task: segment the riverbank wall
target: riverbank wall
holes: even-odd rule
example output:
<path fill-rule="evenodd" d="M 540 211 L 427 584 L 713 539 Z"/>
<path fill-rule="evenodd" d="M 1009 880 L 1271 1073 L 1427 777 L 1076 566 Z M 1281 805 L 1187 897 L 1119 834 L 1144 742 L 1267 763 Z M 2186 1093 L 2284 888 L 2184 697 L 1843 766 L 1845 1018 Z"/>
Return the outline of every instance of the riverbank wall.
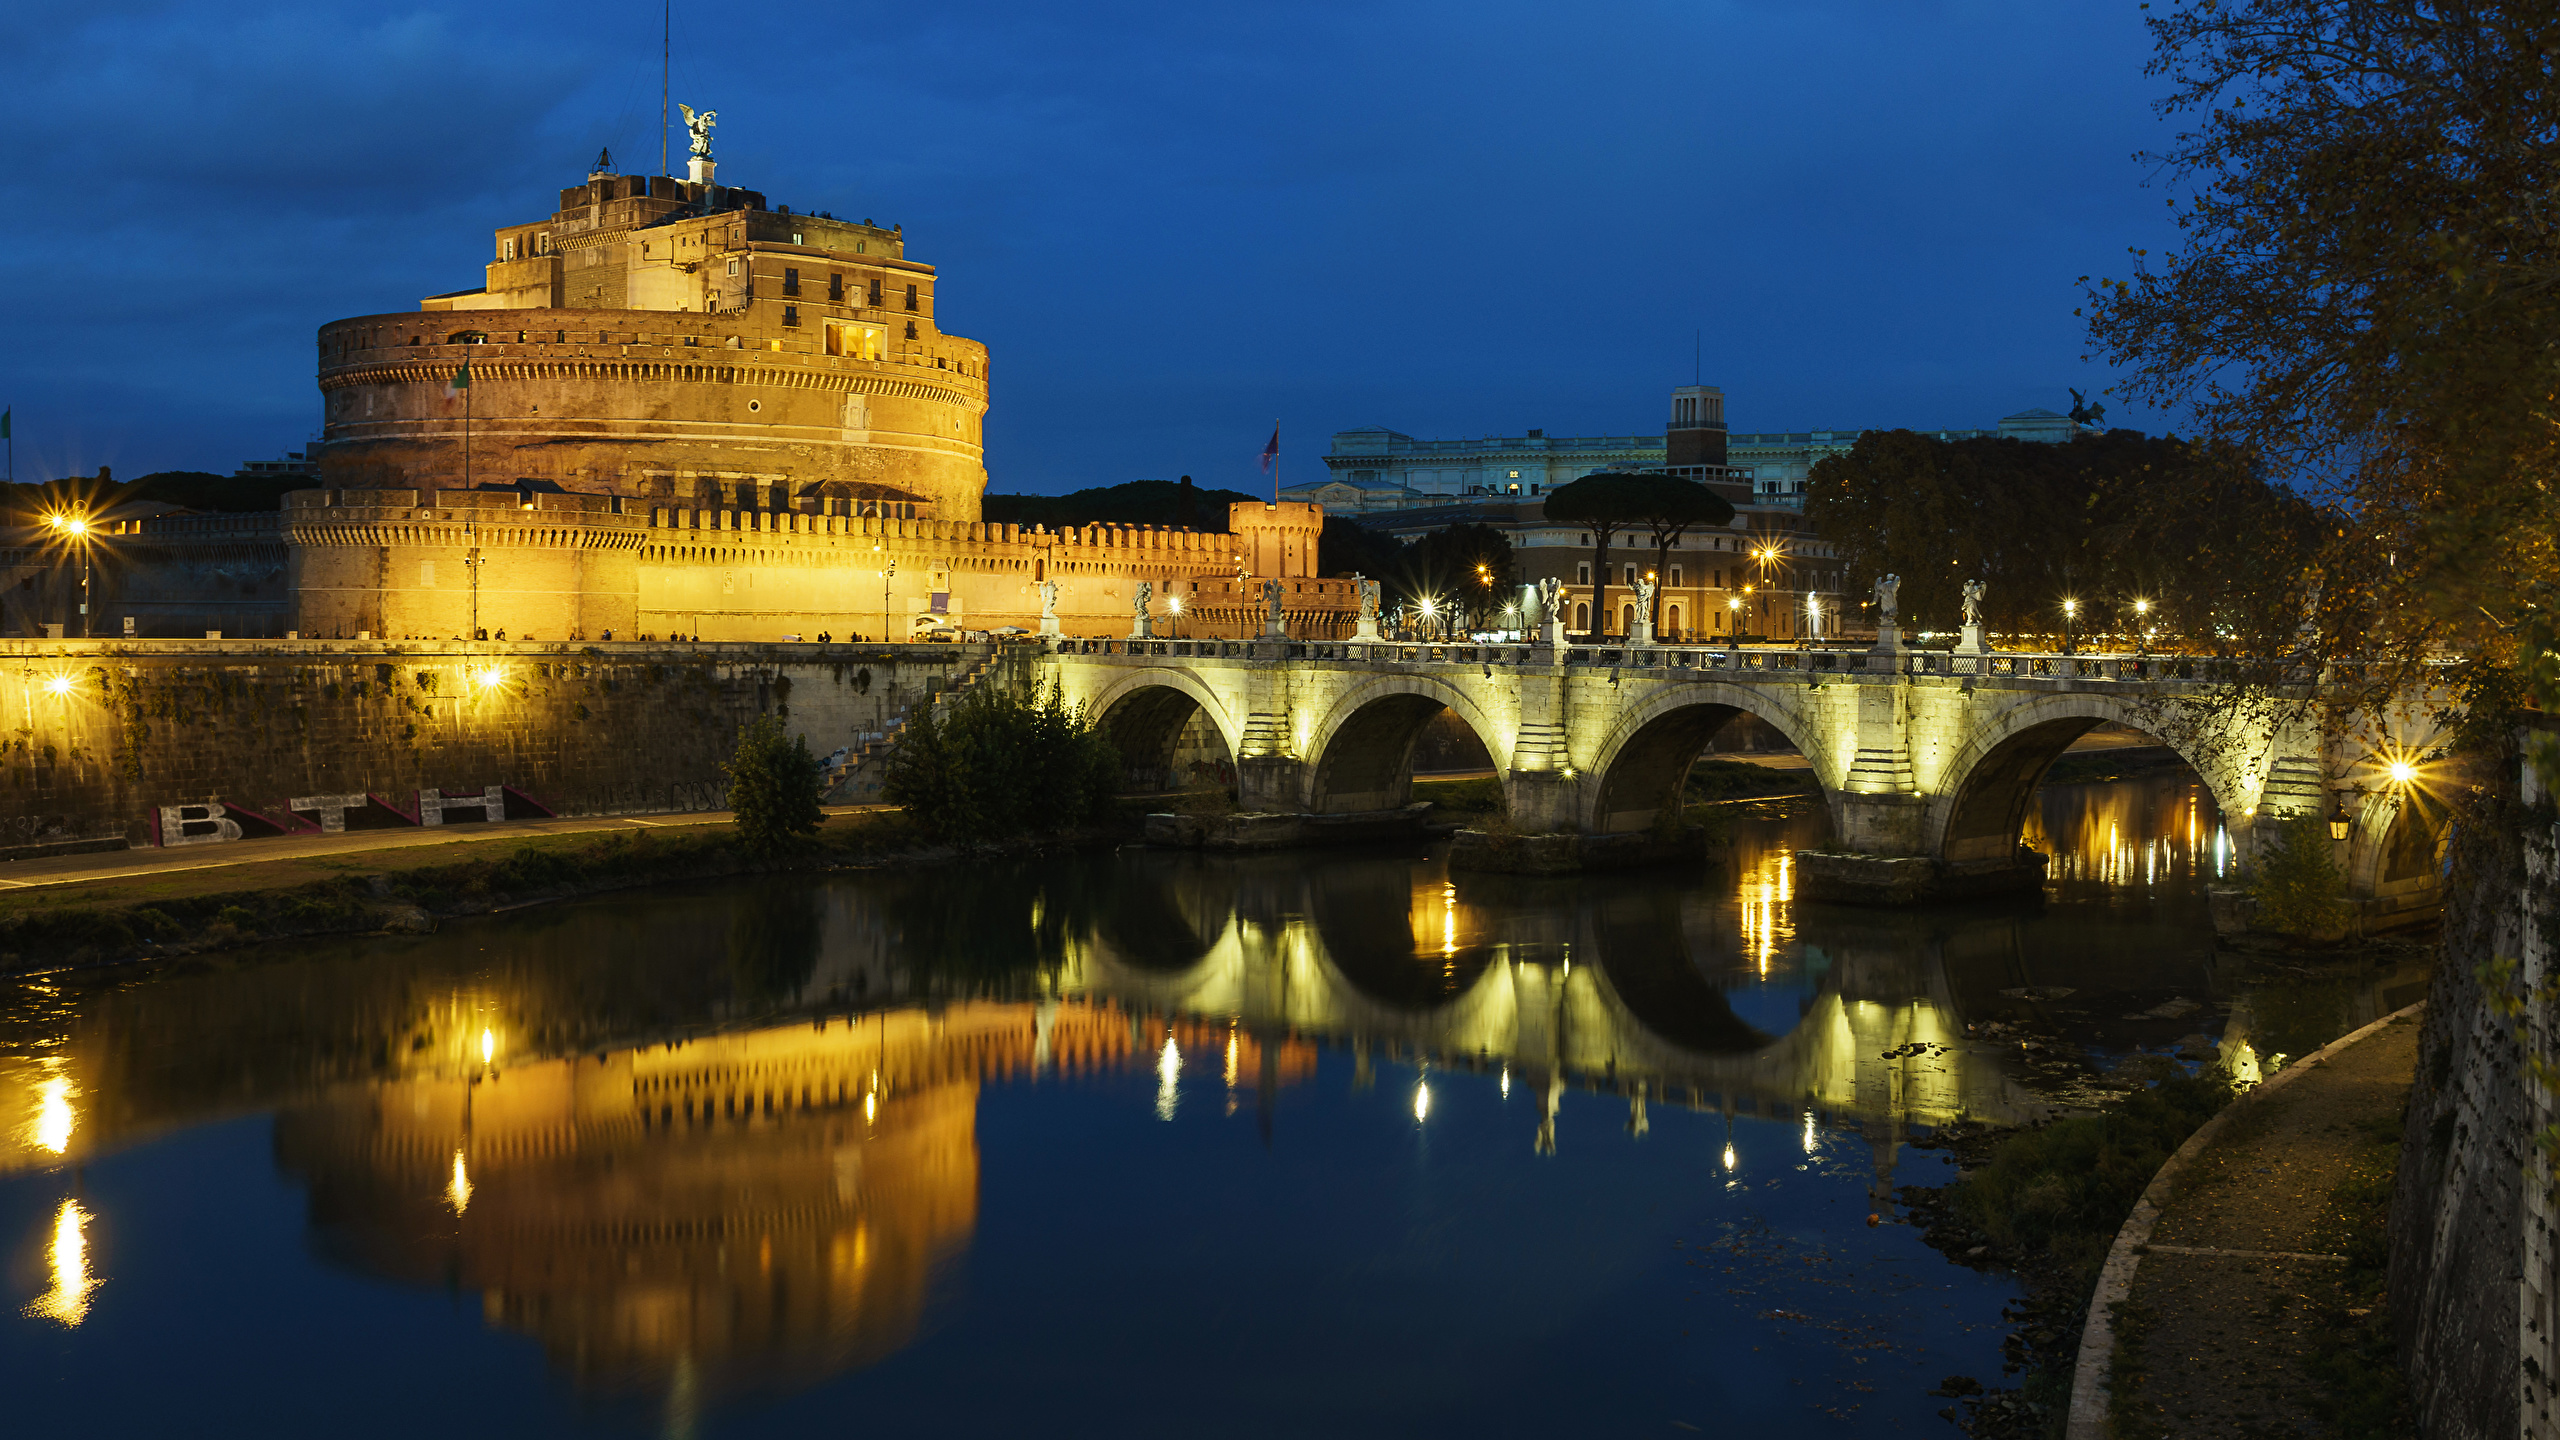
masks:
<path fill-rule="evenodd" d="M 2389 1302 L 2420 1433 L 2441 1440 L 2560 1436 L 2560 1245 L 2555 1244 L 2554 1170 L 2543 1140 L 2555 1117 L 2548 1067 L 2560 1062 L 2551 1016 L 2560 993 L 2560 811 L 2531 754 L 2560 736 L 2560 723 L 2545 720 L 2515 735 L 2500 760 L 2501 780 L 2474 793 L 2458 827 L 2439 968 L 2431 989 L 2392 1206 Z"/>
<path fill-rule="evenodd" d="M 957 688 L 992 656 L 989 645 L 914 645 L 266 641 L 88 642 L 0 641 L 0 858 L 91 848 L 225 843 L 374 826 L 465 824 L 512 818 L 695 811 L 725 806 L 724 772 L 742 723 L 771 713 L 821 756 L 857 753 L 894 731 L 915 707 Z"/>

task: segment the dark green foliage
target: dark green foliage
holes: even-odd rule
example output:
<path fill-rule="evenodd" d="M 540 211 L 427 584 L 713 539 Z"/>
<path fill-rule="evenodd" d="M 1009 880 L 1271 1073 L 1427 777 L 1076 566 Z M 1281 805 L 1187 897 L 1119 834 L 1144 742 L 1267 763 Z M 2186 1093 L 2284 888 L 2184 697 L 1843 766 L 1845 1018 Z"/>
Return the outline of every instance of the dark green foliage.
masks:
<path fill-rule="evenodd" d="M 1326 577 L 1341 578 L 1356 574 L 1371 578 L 1389 577 L 1401 571 L 1405 545 L 1397 539 L 1366 528 L 1347 516 L 1327 515 L 1318 542 L 1318 571 Z"/>
<path fill-rule="evenodd" d="M 2228 452 L 2120 430 L 2053 445 L 1998 438 L 1943 440 L 1906 431 L 1867 432 L 1848 453 L 1818 462 L 1807 485 L 1807 521 L 1842 547 L 1849 591 L 1862 591 L 1883 573 L 1902 577 L 1899 606 L 1904 628 L 1952 631 L 1960 623 L 1962 583 L 1983 580 L 1985 624 L 1998 633 L 2058 634 L 2063 599 L 2078 600 L 2077 634 L 2155 629 L 2181 644 L 2229 651 L 2280 642 L 2300 620 L 2299 604 L 2286 599 L 2317 541 L 2315 512 Z M 2151 602 L 2138 620 L 2131 602 Z"/>
<path fill-rule="evenodd" d="M 1590 527 L 1593 538 L 1594 580 L 1592 634 L 1603 637 L 1609 632 L 1610 546 L 1614 534 L 1642 530 L 1652 538 L 1658 551 L 1690 526 L 1725 523 L 1734 516 L 1734 507 L 1700 483 L 1654 472 L 1596 472 L 1549 492 L 1544 513 L 1551 520 Z"/>
<path fill-rule="evenodd" d="M 1489 617 L 1508 600 L 1512 583 L 1513 547 L 1503 532 L 1484 524 L 1462 523 L 1448 526 L 1417 539 L 1405 548 L 1400 567 L 1391 573 L 1400 599 L 1414 602 L 1427 595 L 1445 605 L 1453 601 L 1471 622 L 1468 628 L 1489 628 Z"/>
<path fill-rule="evenodd" d="M 1176 482 L 1148 480 L 1086 489 L 1059 496 L 1019 494 L 989 494 L 983 497 L 982 514 L 986 522 L 1061 527 L 1100 523 L 1188 527 L 1204 533 L 1225 533 L 1229 503 L 1260 502 L 1265 498 L 1222 489 L 1193 489 L 1193 516 L 1184 517 L 1183 487 Z"/>
<path fill-rule="evenodd" d="M 821 763 L 798 735 L 787 736 L 778 717 L 767 715 L 741 726 L 737 752 L 723 768 L 730 781 L 729 801 L 742 842 L 751 853 L 776 854 L 815 831 L 823 818 L 820 802 Z"/>
<path fill-rule="evenodd" d="M 2276 844 L 2256 860 L 2250 879 L 2250 891 L 2257 904 L 2255 928 L 2291 935 L 2317 937 L 2335 932 L 2345 919 L 2345 879 L 2332 858 L 2333 846 L 2324 819 L 2306 812 L 2286 819 Z"/>
<path fill-rule="evenodd" d="M 948 841 L 976 843 L 1060 830 L 1102 819 L 1120 782 L 1123 762 L 1116 748 L 1093 726 L 1081 707 L 1069 708 L 1055 687 L 1030 696 L 981 687 L 936 716 L 929 707 L 913 718 L 888 762 L 882 798 L 901 807 L 929 834 Z"/>
<path fill-rule="evenodd" d="M 2163 1163 L 2194 1131 L 2229 1102 L 2232 1093 L 2221 1076 L 2171 1080 L 2128 1096 L 2114 1112 L 2057 1121 L 2002 1142 L 1986 1165 L 1963 1176 L 1953 1188 L 1953 1207 L 1975 1228 L 2012 1255 L 2040 1255 L 2054 1264 L 2085 1295 L 2126 1216 Z"/>

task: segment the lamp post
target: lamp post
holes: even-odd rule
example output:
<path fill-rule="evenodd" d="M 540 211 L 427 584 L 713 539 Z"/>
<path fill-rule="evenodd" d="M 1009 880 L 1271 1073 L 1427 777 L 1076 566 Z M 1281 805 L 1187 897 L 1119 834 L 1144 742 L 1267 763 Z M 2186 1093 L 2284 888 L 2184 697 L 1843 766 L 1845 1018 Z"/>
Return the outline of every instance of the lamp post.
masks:
<path fill-rule="evenodd" d="M 2072 622 L 2076 614 L 2077 600 L 2067 598 L 2060 603 L 2064 619 L 2063 654 L 2068 655 L 2074 654 Z"/>
<path fill-rule="evenodd" d="M 1819 640 L 1820 632 L 1821 609 L 1818 594 L 1809 590 L 1806 603 L 1807 633 L 1808 640 Z"/>
<path fill-rule="evenodd" d="M 2138 648 L 2146 651 L 2151 634 L 2147 619 L 2151 609 L 2152 602 L 2147 598 L 2136 598 L 2132 604 L 2136 619 Z"/>
<path fill-rule="evenodd" d="M 1728 641 L 1737 639 L 1739 611 L 1742 605 L 1741 597 L 1728 595 Z"/>
<path fill-rule="evenodd" d="M 1487 565 L 1479 563 L 1475 568 L 1476 578 L 1482 594 L 1478 613 L 1489 618 L 1491 610 L 1491 595 L 1492 579 Z"/>
<path fill-rule="evenodd" d="M 90 601 L 91 569 L 91 526 L 85 514 L 58 514 L 49 518 L 49 524 L 79 550 L 81 562 L 80 597 L 79 609 L 82 639 L 91 638 Z"/>
<path fill-rule="evenodd" d="M 887 643 L 893 640 L 891 633 L 891 580 L 895 573 L 894 560 L 886 557 L 884 544 L 875 543 L 873 553 L 883 555 L 883 601 L 882 642 Z"/>
<path fill-rule="evenodd" d="M 1179 594 L 1168 596 L 1169 617 L 1173 633 L 1171 639 L 1180 640 L 1179 623 L 1182 610 L 1182 603 Z"/>

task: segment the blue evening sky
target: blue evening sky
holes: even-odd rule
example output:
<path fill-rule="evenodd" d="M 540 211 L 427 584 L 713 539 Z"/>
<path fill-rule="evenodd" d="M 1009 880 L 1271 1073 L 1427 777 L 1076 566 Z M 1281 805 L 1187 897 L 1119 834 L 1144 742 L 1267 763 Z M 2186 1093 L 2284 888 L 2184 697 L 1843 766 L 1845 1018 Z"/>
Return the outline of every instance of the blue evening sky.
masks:
<path fill-rule="evenodd" d="M 1470 3 L 774 5 L 719 9 L 676 5 L 674 98 L 718 110 L 720 176 L 794 207 L 904 224 L 912 257 L 940 266 L 943 327 L 990 345 L 994 399 L 986 430 L 993 489 L 1047 491 L 1181 473 L 1247 490 L 1275 416 L 1283 427 L 1283 479 L 1315 479 L 1331 431 L 1379 423 L 1422 437 L 1659 432 L 1669 387 L 1691 379 L 1693 333 L 1736 430 L 1978 425 L 2106 383 L 2072 314 L 2082 273 L 2122 273 L 2127 246 L 2164 243 L 2166 195 L 2132 153 L 2165 140 L 2134 0 L 1702 0 L 1698 3 Z M 312 338 L 321 323 L 479 284 L 492 228 L 541 216 L 607 144 L 624 170 L 656 168 L 660 8 L 649 4 L 374 5 L 92 0 L 0 9 L 12 212 L 0 259 L 20 279 L 0 355 L 0 403 L 15 407 L 18 476 L 232 467 L 303 446 L 319 425 Z"/>

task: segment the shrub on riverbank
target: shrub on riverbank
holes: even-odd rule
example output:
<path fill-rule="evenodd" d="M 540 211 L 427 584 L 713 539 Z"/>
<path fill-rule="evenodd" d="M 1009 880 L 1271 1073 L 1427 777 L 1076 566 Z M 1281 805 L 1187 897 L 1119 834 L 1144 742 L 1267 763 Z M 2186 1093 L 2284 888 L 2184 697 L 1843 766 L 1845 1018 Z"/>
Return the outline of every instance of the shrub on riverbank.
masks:
<path fill-rule="evenodd" d="M 1055 686 L 1028 695 L 985 688 L 974 691 L 937 717 L 929 708 L 915 716 L 887 763 L 881 798 L 904 807 L 919 827 L 938 840 L 978 844 L 1096 823 L 1110 813 L 1124 766 L 1117 748 L 1097 730 L 1081 706 L 1069 707 Z"/>
<path fill-rule="evenodd" d="M 2326 821 L 2306 812 L 2286 819 L 2275 845 L 2256 861 L 2249 888 L 2258 908 L 2253 928 L 2287 935 L 2314 936 L 2334 935 L 2345 921 L 2345 881 L 2331 855 L 2335 847 L 2328 835 Z"/>
<path fill-rule="evenodd" d="M 2062 1120 L 2009 1138 L 1995 1149 L 1988 1163 L 1960 1178 L 1953 1188 L 1954 1209 L 1998 1247 L 2014 1255 L 2036 1257 L 2061 1268 L 2084 1297 L 2126 1216 L 2163 1163 L 2203 1123 L 2229 1103 L 2232 1092 L 2221 1075 L 2171 1080 L 2127 1096 L 2112 1112 Z"/>
<path fill-rule="evenodd" d="M 815 833 L 824 817 L 820 804 L 821 762 L 810 753 L 804 737 L 787 735 L 778 717 L 767 714 L 741 727 L 736 753 L 722 768 L 730 780 L 729 803 L 741 842 L 752 854 L 771 855 Z"/>

